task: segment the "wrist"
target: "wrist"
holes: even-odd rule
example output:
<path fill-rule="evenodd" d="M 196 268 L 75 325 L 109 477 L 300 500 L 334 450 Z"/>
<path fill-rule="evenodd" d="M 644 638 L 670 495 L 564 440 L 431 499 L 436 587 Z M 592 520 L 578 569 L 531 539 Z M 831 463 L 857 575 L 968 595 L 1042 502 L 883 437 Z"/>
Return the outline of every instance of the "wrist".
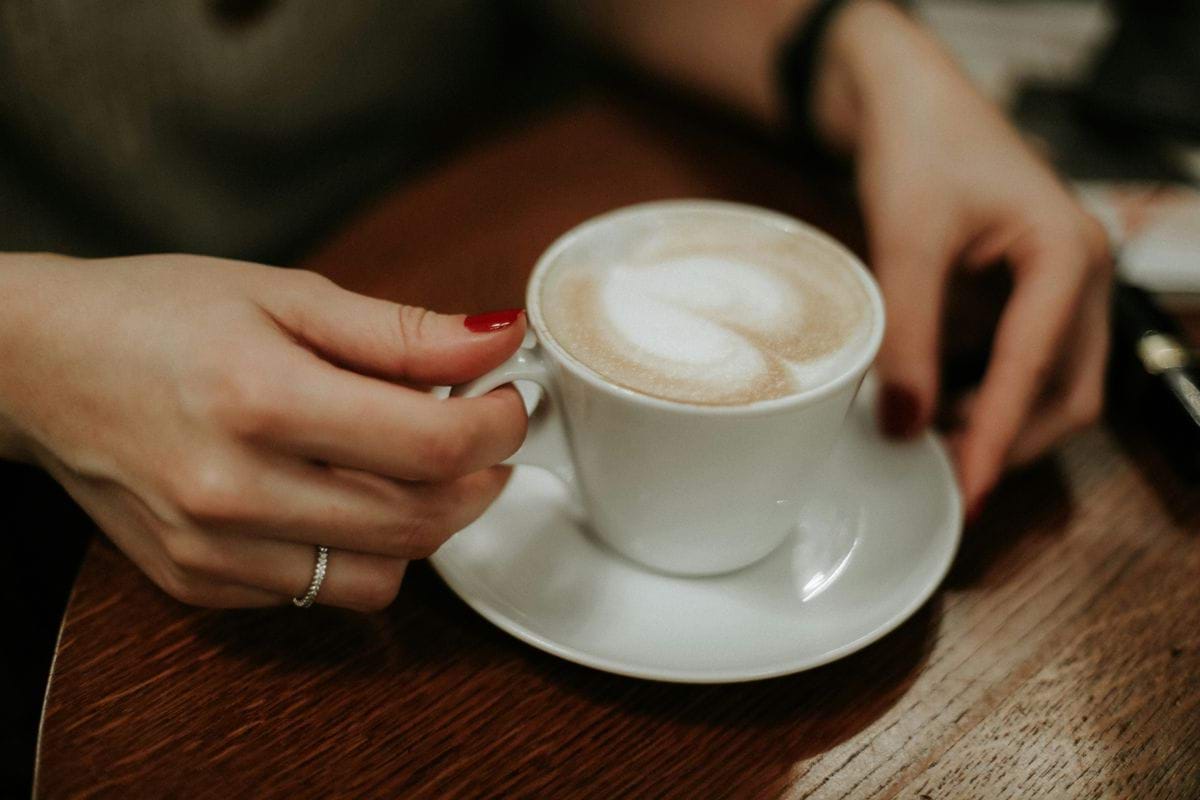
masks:
<path fill-rule="evenodd" d="M 814 78 L 810 109 L 814 133 L 823 144 L 835 152 L 850 155 L 857 153 L 870 119 L 887 116 L 889 105 L 916 101 L 931 90 L 931 79 L 943 70 L 931 64 L 931 59 L 947 61 L 931 37 L 891 0 L 850 0 L 831 22 L 822 42 Z"/>
<path fill-rule="evenodd" d="M 31 462 L 35 461 L 32 443 L 16 413 L 17 393 L 27 394 L 36 387 L 27 386 L 23 380 L 23 366 L 33 350 L 29 343 L 39 319 L 45 316 L 42 310 L 43 285 L 51 270 L 67 261 L 66 257 L 37 253 L 0 254 L 0 294 L 7 298 L 0 315 L 0 362 L 6 366 L 0 373 L 0 460 Z"/>

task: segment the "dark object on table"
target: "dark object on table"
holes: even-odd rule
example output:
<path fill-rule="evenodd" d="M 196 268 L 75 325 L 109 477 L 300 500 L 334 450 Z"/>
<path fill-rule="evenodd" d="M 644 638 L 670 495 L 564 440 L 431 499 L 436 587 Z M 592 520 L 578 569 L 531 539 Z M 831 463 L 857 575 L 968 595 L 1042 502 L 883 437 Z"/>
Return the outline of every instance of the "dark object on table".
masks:
<path fill-rule="evenodd" d="M 1082 92 L 1084 110 L 1102 124 L 1178 138 L 1200 139 L 1200 4 L 1194 0 L 1117 0 L 1116 6 L 1119 23 L 1112 39 L 1102 51 Z"/>
<path fill-rule="evenodd" d="M 1200 140 L 1200 3 L 1195 0 L 1115 0 L 1118 23 L 1109 42 L 1101 49 L 1088 75 L 1077 85 L 1031 82 L 1020 88 L 1011 111 L 1019 126 L 1043 145 L 1058 168 L 1075 180 L 1130 181 L 1160 183 L 1189 183 L 1195 178 L 1162 147 L 1162 137 Z"/>
<path fill-rule="evenodd" d="M 1160 142 L 1152 133 L 1108 124 L 1083 111 L 1082 88 L 1051 83 L 1029 82 L 1019 89 L 1011 113 L 1020 128 L 1037 142 L 1060 171 L 1074 180 L 1163 184 L 1188 183 L 1193 179 L 1188 171 L 1162 147 Z"/>
<path fill-rule="evenodd" d="M 1160 309 L 1145 291 L 1118 282 L 1114 297 L 1113 350 L 1110 366 L 1110 393 L 1112 412 L 1124 421 L 1133 421 L 1146 426 L 1181 473 L 1193 480 L 1200 480 L 1200 368 L 1183 333 L 1176 323 Z"/>

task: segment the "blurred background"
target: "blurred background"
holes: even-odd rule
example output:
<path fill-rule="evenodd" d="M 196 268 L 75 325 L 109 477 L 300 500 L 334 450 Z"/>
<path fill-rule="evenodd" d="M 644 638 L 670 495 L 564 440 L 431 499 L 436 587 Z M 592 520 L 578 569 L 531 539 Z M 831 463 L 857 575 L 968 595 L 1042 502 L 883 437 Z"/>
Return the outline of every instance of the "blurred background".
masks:
<path fill-rule="evenodd" d="M 1122 274 L 1131 282 L 1156 292 L 1168 306 L 1196 307 L 1200 285 L 1200 115 L 1200 3 L 1187 0 L 917 0 L 914 11 L 944 40 L 980 88 L 1012 112 L 1014 119 L 1071 180 L 1120 248 Z"/>

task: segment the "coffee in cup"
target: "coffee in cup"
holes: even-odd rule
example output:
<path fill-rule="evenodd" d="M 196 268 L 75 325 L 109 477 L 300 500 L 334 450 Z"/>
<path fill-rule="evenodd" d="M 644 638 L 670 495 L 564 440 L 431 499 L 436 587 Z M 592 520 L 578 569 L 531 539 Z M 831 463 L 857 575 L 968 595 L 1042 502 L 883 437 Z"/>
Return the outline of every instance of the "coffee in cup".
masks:
<path fill-rule="evenodd" d="M 745 219 L 715 210 L 649 216 L 561 259 L 542 281 L 539 301 L 549 334 L 575 359 L 610 382 L 661 399 L 701 405 L 736 405 L 771 400 L 812 389 L 845 372 L 866 348 L 871 329 L 869 300 L 848 253 L 830 248 L 805 231 L 781 227 L 767 218 Z"/>

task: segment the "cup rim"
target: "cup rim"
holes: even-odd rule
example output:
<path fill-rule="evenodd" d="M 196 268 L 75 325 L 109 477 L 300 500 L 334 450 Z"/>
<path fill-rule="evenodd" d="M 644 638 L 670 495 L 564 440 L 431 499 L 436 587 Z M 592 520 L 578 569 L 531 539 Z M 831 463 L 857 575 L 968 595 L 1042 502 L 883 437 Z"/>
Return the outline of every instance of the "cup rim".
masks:
<path fill-rule="evenodd" d="M 638 405 L 667 411 L 704 416 L 753 416 L 775 414 L 817 402 L 844 389 L 847 384 L 860 380 L 877 355 L 886 325 L 884 305 L 878 284 L 859 258 L 843 244 L 818 228 L 781 212 L 738 202 L 706 199 L 669 199 L 644 202 L 618 208 L 590 218 L 560 235 L 538 259 L 531 274 L 526 291 L 526 311 L 530 326 L 542 348 L 553 353 L 556 361 L 571 373 L 600 391 Z M 550 332 L 541 313 L 540 291 L 544 279 L 554 261 L 587 231 L 629 217 L 658 212 L 705 210 L 769 221 L 792 231 L 803 234 L 842 254 L 867 295 L 872 314 L 872 326 L 867 343 L 853 362 L 835 378 L 812 388 L 781 397 L 741 404 L 725 405 L 708 405 L 655 397 L 611 382 L 569 353 Z"/>

